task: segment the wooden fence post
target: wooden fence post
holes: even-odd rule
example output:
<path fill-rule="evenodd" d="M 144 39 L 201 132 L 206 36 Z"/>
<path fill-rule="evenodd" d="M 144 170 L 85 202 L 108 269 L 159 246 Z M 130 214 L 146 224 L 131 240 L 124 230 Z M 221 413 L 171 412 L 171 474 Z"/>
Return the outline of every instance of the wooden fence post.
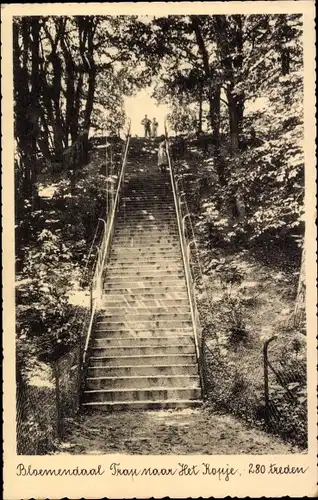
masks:
<path fill-rule="evenodd" d="M 270 421 L 269 417 L 270 411 L 269 385 L 269 381 L 268 358 L 268 347 L 270 342 L 274 340 L 277 336 L 274 336 L 264 342 L 263 349 L 264 372 L 264 392 L 265 414 L 265 420 L 267 425 L 269 425 Z"/>
<path fill-rule="evenodd" d="M 59 381 L 60 374 L 59 365 L 59 361 L 57 360 L 52 363 L 52 367 L 55 381 L 55 391 L 56 399 L 57 421 L 57 432 L 59 437 L 62 435 L 63 431 L 63 426 L 61 410 L 61 405 L 60 384 L 60 379 Z"/>

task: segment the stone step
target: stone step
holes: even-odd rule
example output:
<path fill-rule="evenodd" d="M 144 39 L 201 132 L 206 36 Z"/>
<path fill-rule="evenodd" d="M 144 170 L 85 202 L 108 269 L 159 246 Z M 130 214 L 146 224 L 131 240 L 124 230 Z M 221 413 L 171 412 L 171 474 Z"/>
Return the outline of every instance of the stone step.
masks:
<path fill-rule="evenodd" d="M 155 244 L 153 243 L 158 243 L 166 245 L 172 243 L 176 244 L 179 243 L 179 238 L 178 234 L 170 234 L 166 231 L 163 231 L 159 234 L 150 230 L 143 233 L 138 233 L 132 234 L 127 231 L 126 234 L 120 233 L 115 234 L 113 238 L 114 244 L 119 243 L 125 246 L 131 246 L 134 242 L 138 242 L 143 244 L 146 243 Z M 125 244 L 127 241 L 127 245 Z"/>
<path fill-rule="evenodd" d="M 117 262 L 119 261 L 110 262 L 107 269 L 107 272 L 115 271 L 120 272 L 126 272 L 128 271 L 132 273 L 136 272 L 137 273 L 141 272 L 145 273 L 152 272 L 160 272 L 183 271 L 183 266 L 179 258 L 179 261 L 171 261 L 167 263 L 159 263 L 155 260 L 151 262 L 146 261 L 142 260 L 138 262 L 130 263 L 132 262 Z"/>
<path fill-rule="evenodd" d="M 151 223 L 171 224 L 172 222 L 175 224 L 177 223 L 176 216 L 175 212 L 171 212 L 170 214 L 164 213 L 161 211 L 144 211 L 147 212 L 143 214 L 136 209 L 131 211 L 119 212 L 118 217 L 115 222 L 115 226 L 117 229 L 118 225 L 117 224 L 133 227 L 136 225 L 140 224 L 144 221 Z"/>
<path fill-rule="evenodd" d="M 172 190 L 171 183 L 170 185 L 160 182 L 160 179 L 153 179 L 156 181 L 156 185 L 154 186 L 149 185 L 149 176 L 147 185 L 147 179 L 143 180 L 138 184 L 134 182 L 134 179 L 131 179 L 129 183 L 125 185 L 122 195 L 122 199 L 128 199 L 143 196 L 148 197 L 152 195 L 157 198 L 164 198 L 173 195 Z"/>
<path fill-rule="evenodd" d="M 150 355 L 157 356 L 161 356 L 177 354 L 191 354 L 195 353 L 195 347 L 194 343 L 191 345 L 154 345 L 156 346 L 140 345 L 132 346 L 127 343 L 129 345 L 121 346 L 93 347 L 90 348 L 90 353 L 94 358 L 99 357 L 111 357 L 146 356 Z"/>
<path fill-rule="evenodd" d="M 104 287 L 111 288 L 109 287 L 120 285 L 125 285 L 126 288 L 137 288 L 153 286 L 155 287 L 162 286 L 186 286 L 185 276 L 183 270 L 177 271 L 155 272 L 144 274 L 138 274 L 126 271 L 127 270 L 119 271 L 114 270 L 106 274 L 104 283 Z"/>
<path fill-rule="evenodd" d="M 128 292 L 134 294 L 142 294 L 146 292 L 151 293 L 149 292 L 155 293 L 176 292 L 177 290 L 186 292 L 186 286 L 183 280 L 168 280 L 160 282 L 151 281 L 138 283 L 139 282 L 106 282 L 104 286 L 104 293 L 110 293 L 113 291 L 117 291 L 121 290 L 123 293 Z"/>
<path fill-rule="evenodd" d="M 137 346 L 159 346 L 163 345 L 168 346 L 177 344 L 185 346 L 194 345 L 194 340 L 193 335 L 181 335 L 177 336 L 160 336 L 154 337 L 150 336 L 140 337 L 104 337 L 106 338 L 95 337 L 93 341 L 93 347 L 116 347 L 114 346 L 123 347 L 127 345 L 132 347 Z"/>
<path fill-rule="evenodd" d="M 123 338 L 128 340 L 132 338 L 149 337 L 159 337 L 168 336 L 166 337 L 174 336 L 177 338 L 184 335 L 193 335 L 193 330 L 192 326 L 188 325 L 181 328 L 146 328 L 142 329 L 128 328 L 122 328 L 121 330 L 101 327 L 95 328 L 96 337 L 101 338 L 114 338 L 119 336 Z"/>
<path fill-rule="evenodd" d="M 113 331 L 120 330 L 137 330 L 150 329 L 148 330 L 163 328 L 169 329 L 174 327 L 181 328 L 192 325 L 190 318 L 182 320 L 178 319 L 165 319 L 161 318 L 148 320 L 148 319 L 139 320 L 129 319 L 126 321 L 116 321 L 109 318 L 107 321 L 98 321 L 96 325 L 96 329 L 109 329 Z"/>
<path fill-rule="evenodd" d="M 173 387 L 166 388 L 164 387 L 158 387 L 154 388 L 126 389 L 119 389 L 115 390 L 109 389 L 87 390 L 84 391 L 84 396 L 85 402 L 106 402 L 110 401 L 114 402 L 127 401 L 133 401 L 131 402 L 142 401 L 175 400 L 181 399 L 182 400 L 198 400 L 201 396 L 201 392 L 199 388 Z"/>
<path fill-rule="evenodd" d="M 139 185 L 136 184 L 132 186 L 131 183 L 135 180 L 131 178 L 130 183 L 125 185 L 123 189 L 121 200 L 126 200 L 129 202 L 130 200 L 141 199 L 144 197 L 151 202 L 152 200 L 151 196 L 157 197 L 154 200 L 162 200 L 166 199 L 173 202 L 173 194 L 171 185 L 169 186 L 160 182 L 160 179 L 152 179 L 157 185 L 150 186 L 148 181 L 148 187 L 143 179 Z M 150 173 L 151 177 L 154 175 Z M 148 178 L 149 180 L 149 173 Z"/>
<path fill-rule="evenodd" d="M 158 191 L 151 191 L 153 190 L 146 191 L 143 187 L 133 192 L 129 193 L 128 192 L 124 193 L 120 200 L 120 203 L 128 205 L 132 203 L 141 202 L 150 207 L 154 204 L 163 204 L 165 208 L 174 207 L 174 202 L 172 190 L 162 189 L 158 187 Z"/>
<path fill-rule="evenodd" d="M 146 194 L 150 192 L 155 195 L 164 194 L 172 192 L 171 182 L 166 182 L 162 177 L 156 176 L 155 171 L 152 171 L 152 179 L 156 183 L 151 185 L 149 182 L 149 176 L 148 172 L 145 176 L 141 176 L 139 171 L 137 175 L 131 177 L 129 181 L 125 186 L 123 193 L 124 196 L 128 196 L 137 192 L 143 192 Z M 126 173 L 129 175 L 129 172 Z"/>
<path fill-rule="evenodd" d="M 126 306 L 124 302 L 121 307 L 115 307 L 109 306 L 100 310 L 99 313 L 99 317 L 114 317 L 117 315 L 128 314 L 132 316 L 139 316 L 139 317 L 148 315 L 153 316 L 163 315 L 164 318 L 168 314 L 173 316 L 180 315 L 186 315 L 190 313 L 190 308 L 185 306 L 180 308 L 180 306 L 172 305 L 164 307 L 163 306 L 145 307 L 136 307 Z"/>
<path fill-rule="evenodd" d="M 172 365 L 181 364 L 181 365 L 188 364 L 196 364 L 196 354 L 173 354 L 171 355 L 146 355 L 142 356 L 138 355 L 134 356 L 126 356 L 118 357 L 120 356 L 110 357 L 111 356 L 103 357 L 97 357 L 89 356 L 89 366 L 119 366 L 146 365 Z"/>
<path fill-rule="evenodd" d="M 179 400 L 149 401 L 137 401 L 133 402 L 129 401 L 115 402 L 89 402 L 81 404 L 84 410 L 105 411 L 107 412 L 116 411 L 139 410 L 153 410 L 176 409 L 181 409 L 200 406 L 202 403 L 201 399 L 195 400 Z"/>
<path fill-rule="evenodd" d="M 175 240 L 165 240 L 157 241 L 151 238 L 143 239 L 130 239 L 114 238 L 113 243 L 115 251 L 129 251 L 134 250 L 142 252 L 143 251 L 153 250 L 156 253 L 164 252 L 168 253 L 171 251 L 175 251 L 180 250 L 180 245 L 179 241 Z"/>
<path fill-rule="evenodd" d="M 139 227 L 133 226 L 129 224 L 122 224 L 122 226 L 117 226 L 114 236 L 115 237 L 149 237 L 149 236 L 157 238 L 166 237 L 179 239 L 179 234 L 177 228 L 173 228 L 163 227 L 159 229 L 155 227 L 150 225 L 144 226 L 139 225 Z"/>
<path fill-rule="evenodd" d="M 182 271 L 178 272 L 174 271 L 170 273 L 172 274 L 167 273 L 163 274 L 152 275 L 152 277 L 149 272 L 148 275 L 139 275 L 126 272 L 118 273 L 110 272 L 106 277 L 104 284 L 105 287 L 110 288 L 114 285 L 124 285 L 128 287 L 143 287 L 167 285 L 173 286 L 175 285 L 177 286 L 181 284 L 186 287 L 186 282 Z"/>
<path fill-rule="evenodd" d="M 135 175 L 130 177 L 129 186 L 129 190 L 133 190 L 141 188 L 152 190 L 153 192 L 157 192 L 157 188 L 160 189 L 171 189 L 171 183 L 170 179 L 164 179 L 161 174 L 161 172 L 155 170 L 152 165 L 151 169 L 152 179 L 156 181 L 155 185 L 149 185 L 149 176 L 148 172 L 143 175 L 140 171 Z M 129 176 L 132 170 L 130 169 L 125 171 L 127 176 Z M 125 179 L 127 179 L 126 175 Z"/>
<path fill-rule="evenodd" d="M 165 190 L 159 193 L 151 191 L 147 192 L 139 190 L 131 194 L 131 196 L 125 194 L 125 196 L 120 199 L 120 207 L 127 206 L 125 207 L 139 205 L 149 208 L 155 207 L 159 207 L 166 211 L 174 208 L 174 202 L 173 195 L 172 191 Z"/>
<path fill-rule="evenodd" d="M 152 214 L 147 213 L 143 214 L 142 213 L 136 214 L 124 214 L 119 211 L 115 221 L 115 227 L 119 227 L 119 226 L 128 224 L 132 226 L 137 226 L 138 224 L 142 224 L 146 223 L 150 225 L 150 226 L 155 225 L 159 227 L 173 226 L 175 227 L 177 223 L 176 218 L 174 213 L 171 213 L 169 217 L 165 217 L 161 214 L 156 217 Z"/>
<path fill-rule="evenodd" d="M 140 289 L 135 288 L 134 290 L 121 288 L 122 289 L 114 289 L 104 290 L 102 300 L 107 300 L 108 295 L 113 297 L 120 296 L 124 299 L 125 298 L 128 302 L 134 300 L 188 300 L 188 296 L 187 292 L 186 287 L 179 287 L 176 289 L 173 287 L 158 287 L 154 288 L 150 287 L 152 288 Z"/>
<path fill-rule="evenodd" d="M 169 185 L 162 183 L 160 179 L 153 178 L 153 180 L 156 184 L 150 187 L 149 178 L 149 173 L 148 175 L 148 185 L 147 187 L 145 179 L 141 179 L 142 182 L 139 184 L 131 184 L 135 179 L 131 178 L 130 182 L 124 186 L 123 191 L 121 195 L 121 200 L 130 200 L 139 199 L 144 197 L 147 199 L 152 200 L 151 195 L 155 196 L 157 200 L 161 200 L 167 198 L 168 200 L 173 202 L 173 194 L 171 184 Z M 150 173 L 151 177 L 153 177 L 153 173 Z"/>
<path fill-rule="evenodd" d="M 159 365 L 113 366 L 102 366 L 88 367 L 87 374 L 90 377 L 117 377 L 140 376 L 169 376 L 173 375 L 178 376 L 185 375 L 189 376 L 198 374 L 198 368 L 197 364 L 189 364 L 169 365 Z"/>
<path fill-rule="evenodd" d="M 136 270 L 136 268 L 144 268 L 154 270 L 160 270 L 162 266 L 169 268 L 183 268 L 183 263 L 181 249 L 179 245 L 170 243 L 164 248 L 154 246 L 149 246 L 149 242 L 144 247 L 143 243 L 138 242 L 133 242 L 133 244 L 129 246 L 116 243 L 112 250 L 106 270 L 112 266 L 117 267 L 123 265 L 129 269 Z"/>
<path fill-rule="evenodd" d="M 159 269 L 144 269 L 143 267 L 133 268 L 125 268 L 121 269 L 115 268 L 111 268 L 107 269 L 107 273 L 106 277 L 107 281 L 120 281 L 125 280 L 128 282 L 136 281 L 136 282 L 152 280 L 155 281 L 162 281 L 168 279 L 180 279 L 184 277 L 184 273 L 182 269 Z"/>
<path fill-rule="evenodd" d="M 116 223 L 121 217 L 125 217 L 129 213 L 131 217 L 136 218 L 146 218 L 151 220 L 155 220 L 151 217 L 157 215 L 160 220 L 166 220 L 166 219 L 170 222 L 176 223 L 175 214 L 176 216 L 175 207 L 173 206 L 169 207 L 164 207 L 160 209 L 156 209 L 149 204 L 148 204 L 143 207 L 136 207 L 132 210 L 130 210 L 129 204 L 119 206 L 118 211 L 116 217 Z"/>
<path fill-rule="evenodd" d="M 174 208 L 174 202 L 173 197 L 168 195 L 165 200 L 164 198 L 157 199 L 149 197 L 151 196 L 144 197 L 140 195 L 138 196 L 134 196 L 129 199 L 123 196 L 120 201 L 120 208 L 127 207 L 133 208 L 132 207 L 153 209 L 154 208 L 162 209 L 166 211 L 173 210 Z"/>
<path fill-rule="evenodd" d="M 178 227 L 176 219 L 172 218 L 168 220 L 155 218 L 151 216 L 141 217 L 127 216 L 121 219 L 120 218 L 116 219 L 115 224 L 115 230 L 120 231 L 124 229 L 134 229 L 138 231 L 136 228 L 142 227 L 144 231 L 155 231 L 159 233 L 166 232 L 170 232 L 178 234 Z"/>
<path fill-rule="evenodd" d="M 135 220 L 136 224 L 131 226 L 135 228 L 139 226 L 140 228 L 144 224 L 152 226 L 153 225 L 158 226 L 158 230 L 164 227 L 173 228 L 175 231 L 178 227 L 175 208 L 171 206 L 169 209 L 165 209 L 157 207 L 152 207 L 149 203 L 139 207 L 124 206 L 120 207 L 116 216 L 115 225 L 116 229 L 121 224 L 125 222 L 127 218 Z"/>
<path fill-rule="evenodd" d="M 118 231 L 114 234 L 113 241 L 118 241 L 125 240 L 123 241 L 134 239 L 147 240 L 152 239 L 157 242 L 166 241 L 172 241 L 179 240 L 179 236 L 177 232 L 169 232 L 168 230 L 156 231 L 149 229 L 146 231 L 129 231 L 130 224 L 127 227 L 128 229 L 124 231 Z"/>
<path fill-rule="evenodd" d="M 161 312 L 157 311 L 144 311 L 139 312 L 135 310 L 133 311 L 130 310 L 126 311 L 124 310 L 116 312 L 106 311 L 100 312 L 99 318 L 99 322 L 108 321 L 120 322 L 122 318 L 124 322 L 131 320 L 135 322 L 147 320 L 147 321 L 170 320 L 186 320 L 191 319 L 190 309 L 183 313 L 177 310 L 173 311 L 165 311 Z"/>
<path fill-rule="evenodd" d="M 150 234 L 157 237 L 164 235 L 171 237 L 179 238 L 179 234 L 177 225 L 171 226 L 173 225 L 163 224 L 161 225 L 150 222 L 131 223 L 129 219 L 121 224 L 116 224 L 115 235 L 130 236 L 142 236 Z"/>
<path fill-rule="evenodd" d="M 156 256 L 159 260 L 163 257 L 181 257 L 180 245 L 170 245 L 172 244 L 164 246 L 162 245 L 158 246 L 154 245 L 128 246 L 114 246 L 113 251 L 113 255 L 120 257 L 124 256 L 132 258 L 133 257 L 139 257 Z"/>
<path fill-rule="evenodd" d="M 137 219 L 141 217 L 146 217 L 151 218 L 152 221 L 157 219 L 162 221 L 163 220 L 175 221 L 176 213 L 174 208 L 169 211 L 168 210 L 150 209 L 135 208 L 135 209 L 130 208 L 126 207 L 125 208 L 121 207 L 118 214 L 118 222 L 125 218 L 130 217 Z"/>
<path fill-rule="evenodd" d="M 161 201 L 157 201 L 153 205 L 152 200 L 148 199 L 144 199 L 143 201 L 136 204 L 133 202 L 126 202 L 125 205 L 122 201 L 119 205 L 119 213 L 127 212 L 129 211 L 133 212 L 146 213 L 159 212 L 170 217 L 175 213 L 175 208 L 174 201 L 169 198 L 169 200 L 162 199 Z"/>
<path fill-rule="evenodd" d="M 182 266 L 183 263 L 181 251 L 170 250 L 172 252 L 159 253 L 154 251 L 148 252 L 143 252 L 137 251 L 132 247 L 127 250 L 120 252 L 119 249 L 116 249 L 116 253 L 112 253 L 109 260 L 109 265 L 113 265 L 117 266 L 121 264 L 126 264 L 126 267 L 140 267 L 140 265 L 149 266 L 153 267 L 155 265 L 165 265 L 163 261 L 167 261 L 167 265 L 178 266 Z M 112 250 L 115 252 L 115 249 Z"/>
<path fill-rule="evenodd" d="M 150 191 L 146 193 L 140 190 L 139 192 L 136 192 L 131 195 L 124 193 L 120 200 L 119 207 L 125 207 L 138 206 L 150 208 L 157 207 L 167 211 L 174 208 L 174 202 L 173 195 L 171 191 L 162 192 L 156 199 L 151 195 L 156 196 L 156 194 Z"/>
<path fill-rule="evenodd" d="M 145 216 L 157 218 L 161 220 L 170 219 L 171 222 L 173 219 L 176 224 L 176 212 L 174 206 L 165 206 L 165 203 L 159 204 L 151 204 L 149 201 L 148 203 L 142 202 L 144 203 L 134 204 L 130 203 L 126 205 L 119 206 L 118 211 L 118 215 L 122 217 L 126 217 L 128 216 L 132 217 L 137 218 L 141 216 Z"/>
<path fill-rule="evenodd" d="M 159 240 L 150 236 L 143 238 L 138 237 L 134 238 L 123 238 L 115 237 L 113 240 L 113 245 L 116 247 L 134 249 L 134 248 L 143 250 L 145 248 L 151 248 L 157 250 L 158 247 L 161 250 L 169 251 L 174 250 L 180 250 L 180 243 L 178 239 L 170 238 L 162 238 Z"/>
<path fill-rule="evenodd" d="M 149 180 L 149 173 L 143 178 L 137 179 L 139 174 L 131 178 L 129 183 L 125 184 L 123 191 L 122 196 L 126 198 L 143 195 L 149 196 L 149 193 L 157 197 L 162 197 L 166 195 L 172 195 L 172 188 L 171 183 L 162 182 L 162 179 L 155 175 L 155 171 L 151 173 L 152 181 L 155 181 L 156 184 L 150 185 Z M 138 182 L 135 181 L 138 180 Z"/>
<path fill-rule="evenodd" d="M 128 312 L 132 314 L 136 312 L 144 313 L 148 312 L 153 314 L 154 313 L 164 313 L 171 312 L 188 313 L 190 310 L 189 306 L 185 300 L 185 305 L 171 304 L 164 305 L 152 304 L 147 305 L 145 304 L 138 304 L 138 302 L 131 303 L 131 305 L 126 303 L 123 299 L 119 302 L 110 302 L 104 307 L 100 311 L 101 316 L 105 312 L 107 315 L 112 314 L 119 314 L 122 312 L 128 313 Z"/>
<path fill-rule="evenodd" d="M 171 388 L 175 387 L 184 388 L 191 388 L 200 389 L 200 382 L 198 374 L 194 376 L 184 375 L 161 375 L 157 376 L 137 376 L 115 377 L 87 377 L 87 390 L 112 389 L 147 389 L 160 387 L 161 388 Z"/>
<path fill-rule="evenodd" d="M 167 314 L 158 316 L 152 315 L 131 315 L 128 313 L 124 315 L 114 315 L 104 316 L 100 322 L 96 323 L 96 329 L 108 331 L 109 330 L 139 330 L 137 329 L 153 331 L 157 328 L 164 328 L 168 329 L 178 327 L 181 329 L 187 326 L 192 326 L 191 321 L 191 315 L 189 311 L 188 312 L 179 316 L 171 315 Z M 162 324 L 166 322 L 165 326 Z M 113 324 L 115 328 L 112 328 Z"/>
<path fill-rule="evenodd" d="M 152 294 L 151 297 L 132 297 L 128 295 L 104 295 L 102 299 L 101 304 L 102 309 L 109 307 L 118 307 L 120 308 L 124 306 L 126 307 L 139 308 L 146 307 L 144 308 L 161 307 L 189 307 L 188 297 L 186 293 L 177 298 L 178 297 L 170 298 L 166 298 L 166 294 L 159 294 L 156 296 Z"/>
<path fill-rule="evenodd" d="M 175 212 L 171 210 L 168 216 L 164 217 L 155 218 L 151 212 L 148 207 L 145 207 L 145 213 L 138 211 L 138 214 L 131 213 L 129 219 L 135 221 L 135 224 L 129 227 L 135 228 L 140 227 L 146 227 L 154 228 L 158 230 L 165 228 L 177 230 L 178 227 Z M 120 209 L 115 220 L 115 228 L 123 226 L 126 227 L 125 223 L 127 218 L 127 209 L 126 208 L 121 213 Z"/>
<path fill-rule="evenodd" d="M 117 282 L 121 283 L 124 279 L 128 283 L 141 283 L 145 281 L 153 281 L 166 282 L 167 280 L 172 281 L 179 281 L 184 279 L 184 272 L 181 266 L 170 269 L 168 268 L 158 269 L 154 266 L 150 267 L 146 265 L 146 263 L 141 262 L 140 265 L 136 265 L 133 267 L 125 266 L 121 267 L 117 266 L 108 268 L 106 272 L 105 282 Z"/>
<path fill-rule="evenodd" d="M 160 254 L 153 252 L 147 255 L 144 251 L 143 254 L 137 253 L 134 249 L 134 255 L 131 255 L 130 252 L 121 255 L 114 252 L 115 248 L 111 253 L 110 258 L 109 265 L 113 265 L 117 266 L 121 264 L 134 267 L 140 266 L 141 264 L 147 266 L 147 265 L 152 266 L 156 265 L 161 266 L 161 265 L 168 266 L 181 265 L 181 251 L 172 251 L 164 254 Z M 131 251 L 131 248 L 128 250 Z"/>

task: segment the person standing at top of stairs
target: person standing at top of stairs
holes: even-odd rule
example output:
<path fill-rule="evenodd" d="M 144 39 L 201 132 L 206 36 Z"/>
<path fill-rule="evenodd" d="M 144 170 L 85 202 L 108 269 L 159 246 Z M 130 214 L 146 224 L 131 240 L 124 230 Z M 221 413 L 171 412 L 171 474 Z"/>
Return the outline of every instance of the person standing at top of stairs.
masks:
<path fill-rule="evenodd" d="M 152 126 L 152 137 L 155 138 L 157 137 L 157 132 L 159 123 L 158 122 L 155 117 L 154 119 L 153 117 Z"/>
<path fill-rule="evenodd" d="M 141 123 L 144 127 L 144 131 L 145 137 L 151 137 L 151 121 L 146 114 L 144 118 L 141 122 Z"/>

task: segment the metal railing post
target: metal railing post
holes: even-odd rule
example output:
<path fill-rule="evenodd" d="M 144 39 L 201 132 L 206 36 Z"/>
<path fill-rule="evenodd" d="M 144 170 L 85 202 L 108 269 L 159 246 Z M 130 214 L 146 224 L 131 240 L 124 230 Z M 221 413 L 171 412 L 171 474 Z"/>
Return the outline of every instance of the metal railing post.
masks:
<path fill-rule="evenodd" d="M 194 244 L 195 244 L 195 240 L 192 240 L 188 242 L 187 247 L 187 252 L 189 264 L 191 261 L 191 245 Z"/>
<path fill-rule="evenodd" d="M 108 220 L 109 208 L 109 203 L 108 184 L 108 150 L 107 152 L 108 147 L 107 132 L 105 129 L 105 139 L 106 143 L 105 152 L 105 167 L 106 185 L 106 216 Z"/>
<path fill-rule="evenodd" d="M 113 180 L 113 151 L 112 146 L 111 144 L 110 151 L 110 169 L 111 187 L 111 210 L 112 210 L 114 202 L 114 197 Z"/>
<path fill-rule="evenodd" d="M 269 425 L 270 421 L 269 415 L 270 411 L 269 385 L 269 380 L 268 359 L 268 349 L 270 342 L 271 342 L 276 339 L 275 335 L 264 342 L 263 349 L 264 374 L 264 392 L 265 414 L 265 420 L 267 425 Z"/>
<path fill-rule="evenodd" d="M 182 219 L 182 227 L 185 238 L 186 240 L 186 231 L 185 222 L 187 217 L 191 217 L 189 216 L 192 214 L 188 213 L 184 215 Z"/>
<path fill-rule="evenodd" d="M 183 203 L 184 204 L 185 202 L 182 198 L 187 194 L 183 192 L 181 192 L 178 197 L 179 199 L 180 209 Z"/>
<path fill-rule="evenodd" d="M 90 311 L 92 314 L 93 306 L 93 280 L 90 285 Z"/>
<path fill-rule="evenodd" d="M 101 218 L 98 219 L 98 220 L 103 222 L 104 224 L 104 231 L 106 232 L 107 223 L 106 223 L 105 219 Z"/>

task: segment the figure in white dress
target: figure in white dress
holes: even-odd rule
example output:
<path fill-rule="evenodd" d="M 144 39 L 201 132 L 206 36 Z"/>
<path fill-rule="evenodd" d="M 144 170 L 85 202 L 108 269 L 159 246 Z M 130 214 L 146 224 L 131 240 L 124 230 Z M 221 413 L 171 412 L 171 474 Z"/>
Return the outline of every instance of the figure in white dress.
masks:
<path fill-rule="evenodd" d="M 168 160 L 166 150 L 166 140 L 164 135 L 162 135 L 160 139 L 160 141 L 158 151 L 158 166 L 162 173 L 166 172 L 167 170 L 168 164 Z"/>

